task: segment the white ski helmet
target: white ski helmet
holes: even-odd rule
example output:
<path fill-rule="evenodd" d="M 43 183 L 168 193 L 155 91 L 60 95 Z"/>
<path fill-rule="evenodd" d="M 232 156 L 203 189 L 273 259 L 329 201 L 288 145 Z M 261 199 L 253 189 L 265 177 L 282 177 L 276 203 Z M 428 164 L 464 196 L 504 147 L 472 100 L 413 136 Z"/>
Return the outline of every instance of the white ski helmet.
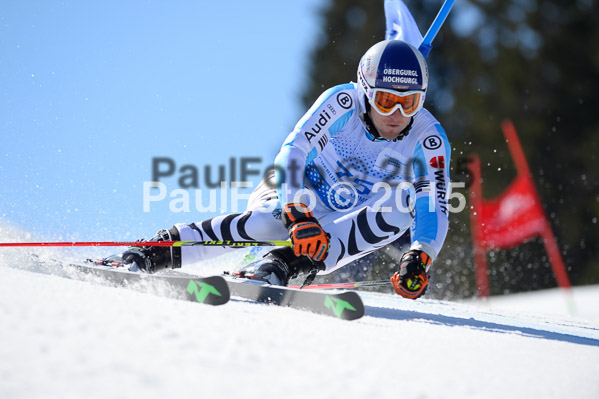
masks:
<path fill-rule="evenodd" d="M 359 101 L 362 113 L 367 111 L 367 102 L 381 114 L 386 115 L 393 113 L 398 107 L 404 116 L 412 116 L 421 109 L 424 103 L 426 91 L 428 84 L 428 71 L 426 62 L 422 54 L 413 46 L 401 40 L 384 40 L 372 46 L 361 59 L 357 72 Z M 393 106 L 383 110 L 375 106 L 375 98 L 378 92 L 382 91 L 404 96 L 414 92 L 415 103 L 409 112 L 405 112 L 403 106 L 393 103 Z"/>

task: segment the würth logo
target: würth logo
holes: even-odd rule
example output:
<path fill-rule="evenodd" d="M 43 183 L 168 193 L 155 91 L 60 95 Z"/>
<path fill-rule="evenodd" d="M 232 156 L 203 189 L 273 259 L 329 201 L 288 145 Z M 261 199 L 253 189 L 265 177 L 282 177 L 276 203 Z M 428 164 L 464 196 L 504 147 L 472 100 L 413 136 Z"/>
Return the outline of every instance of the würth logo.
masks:
<path fill-rule="evenodd" d="M 445 167 L 445 165 L 444 156 L 436 156 L 431 159 L 430 162 L 431 167 L 441 169 Z"/>

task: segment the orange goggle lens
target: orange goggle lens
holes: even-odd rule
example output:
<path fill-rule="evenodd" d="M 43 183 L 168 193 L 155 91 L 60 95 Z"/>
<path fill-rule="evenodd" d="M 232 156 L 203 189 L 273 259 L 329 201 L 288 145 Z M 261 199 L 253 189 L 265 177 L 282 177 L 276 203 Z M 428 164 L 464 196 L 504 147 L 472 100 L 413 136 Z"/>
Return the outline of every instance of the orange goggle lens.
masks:
<path fill-rule="evenodd" d="M 387 115 L 392 113 L 398 104 L 400 106 L 403 112 L 404 116 L 411 116 L 417 111 L 421 100 L 422 93 L 418 92 L 413 93 L 403 96 L 389 92 L 377 90 L 375 94 L 373 104 L 381 114 Z"/>

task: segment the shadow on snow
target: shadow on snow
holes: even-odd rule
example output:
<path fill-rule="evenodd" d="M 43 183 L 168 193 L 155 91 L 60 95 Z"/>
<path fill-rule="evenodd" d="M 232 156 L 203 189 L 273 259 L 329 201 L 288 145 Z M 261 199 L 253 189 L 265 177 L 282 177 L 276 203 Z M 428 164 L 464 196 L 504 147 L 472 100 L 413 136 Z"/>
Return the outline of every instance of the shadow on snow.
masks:
<path fill-rule="evenodd" d="M 366 316 L 395 320 L 419 321 L 430 324 L 453 327 L 464 327 L 471 328 L 482 331 L 509 334 L 518 334 L 524 336 L 535 338 L 599 347 L 599 339 L 578 336 L 535 328 L 505 324 L 493 322 L 477 320 L 473 318 L 464 318 L 406 310 L 386 308 L 373 306 L 366 306 Z"/>

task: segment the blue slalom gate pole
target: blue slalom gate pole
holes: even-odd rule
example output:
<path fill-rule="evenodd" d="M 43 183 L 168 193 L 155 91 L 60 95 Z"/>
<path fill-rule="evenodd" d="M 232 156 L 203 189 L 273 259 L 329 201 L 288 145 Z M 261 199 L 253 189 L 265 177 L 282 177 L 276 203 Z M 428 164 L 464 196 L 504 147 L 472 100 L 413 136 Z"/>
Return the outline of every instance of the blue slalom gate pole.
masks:
<path fill-rule="evenodd" d="M 427 58 L 432 47 L 432 42 L 436 36 L 446 19 L 454 4 L 455 0 L 446 0 L 442 6 L 439 12 L 432 23 L 423 40 L 419 47 L 419 51 Z"/>

